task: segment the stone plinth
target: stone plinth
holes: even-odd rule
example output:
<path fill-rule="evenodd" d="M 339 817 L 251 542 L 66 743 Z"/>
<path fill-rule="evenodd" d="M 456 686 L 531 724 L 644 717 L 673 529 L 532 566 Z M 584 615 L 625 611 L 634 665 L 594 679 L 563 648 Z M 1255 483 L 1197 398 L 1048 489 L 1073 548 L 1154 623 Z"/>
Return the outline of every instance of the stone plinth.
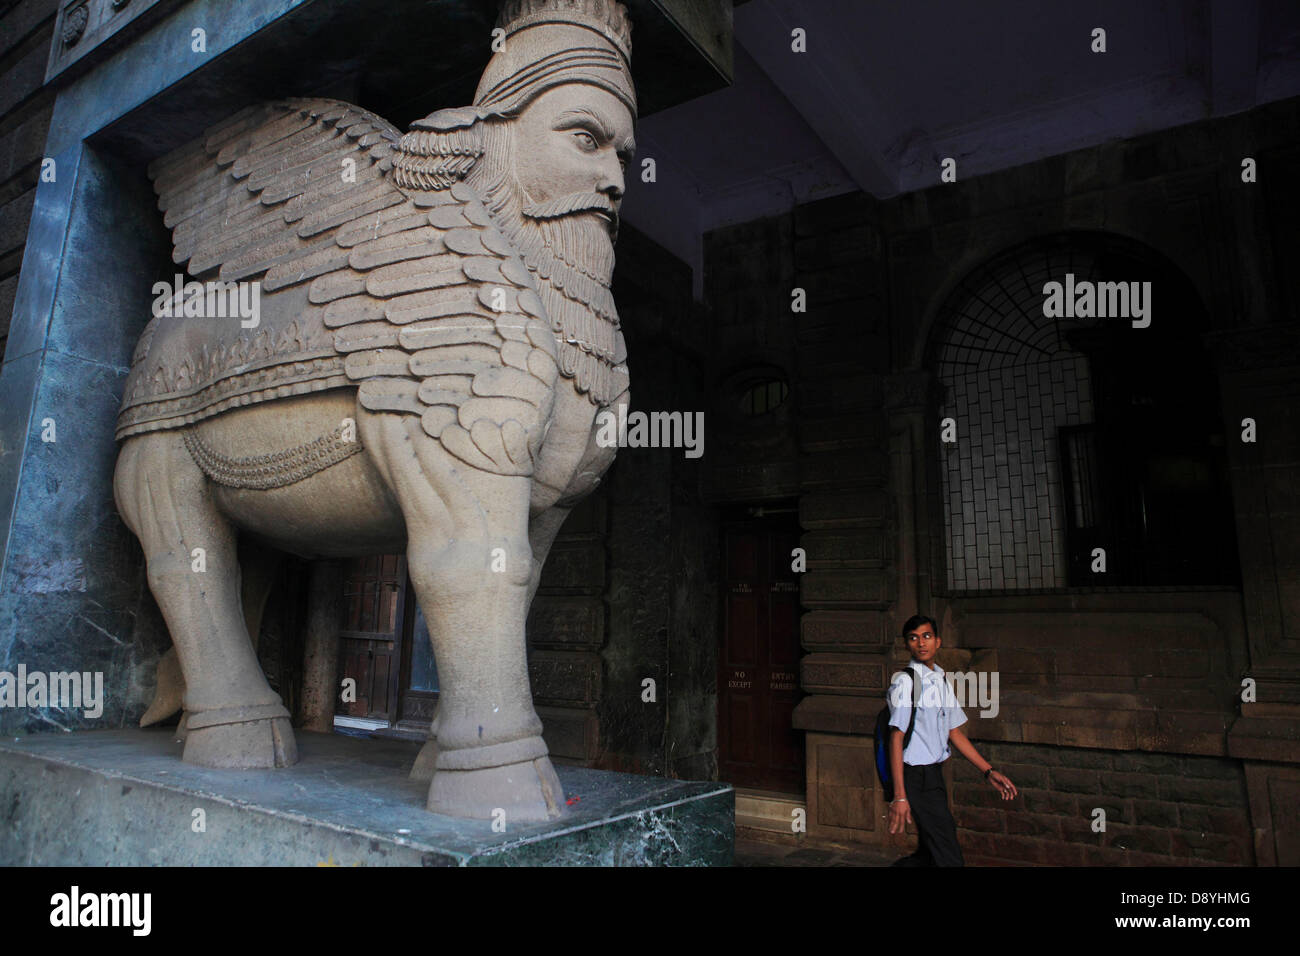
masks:
<path fill-rule="evenodd" d="M 433 815 L 424 809 L 427 785 L 407 778 L 420 744 L 298 731 L 300 762 L 291 768 L 262 771 L 220 771 L 181 763 L 181 746 L 167 729 L 95 731 L 0 739 L 0 865 L 398 865 L 455 866 L 587 865 L 608 866 L 731 865 L 734 845 L 734 793 L 730 785 L 665 779 L 562 766 L 555 769 L 571 802 L 562 818 L 548 823 L 511 825 L 507 818 L 504 832 L 494 832 L 492 823 Z"/>

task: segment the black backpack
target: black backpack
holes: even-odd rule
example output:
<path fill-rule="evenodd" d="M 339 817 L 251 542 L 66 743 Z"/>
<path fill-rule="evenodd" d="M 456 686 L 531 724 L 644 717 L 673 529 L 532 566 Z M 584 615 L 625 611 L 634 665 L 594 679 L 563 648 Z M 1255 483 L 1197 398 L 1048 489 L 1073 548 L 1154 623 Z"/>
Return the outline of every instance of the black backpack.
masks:
<path fill-rule="evenodd" d="M 890 719 L 890 708 L 887 701 L 877 717 L 875 727 L 874 750 L 875 762 L 883 793 L 887 801 L 893 801 L 895 794 L 895 786 L 891 776 L 888 744 L 891 732 Z M 920 696 L 919 692 L 920 686 L 909 666 L 904 672 L 913 683 L 913 704 L 903 742 L 904 752 L 909 743 L 914 729 L 916 714 Z"/>

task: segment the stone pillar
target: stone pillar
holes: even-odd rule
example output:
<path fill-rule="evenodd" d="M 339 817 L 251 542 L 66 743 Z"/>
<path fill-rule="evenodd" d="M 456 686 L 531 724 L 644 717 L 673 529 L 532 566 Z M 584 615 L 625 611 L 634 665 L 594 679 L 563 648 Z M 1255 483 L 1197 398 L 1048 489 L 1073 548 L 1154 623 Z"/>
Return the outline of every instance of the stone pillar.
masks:
<path fill-rule="evenodd" d="M 928 371 L 892 375 L 885 384 L 890 442 L 890 492 L 895 504 L 894 540 L 895 544 L 894 581 L 896 604 L 898 610 L 895 631 L 910 616 L 919 611 L 936 616 L 930 607 L 928 511 L 930 502 L 927 492 L 926 418 L 937 406 L 933 376 Z"/>
<path fill-rule="evenodd" d="M 1244 327 L 1207 336 L 1210 352 L 1219 362 L 1229 461 L 1238 534 L 1249 659 L 1247 675 L 1254 683 L 1254 700 L 1241 702 L 1241 714 L 1228 732 L 1228 755 L 1244 759 L 1257 862 L 1262 865 L 1300 865 L 1300 834 L 1294 809 L 1300 801 L 1300 679 L 1300 519 L 1300 328 L 1286 324 Z M 1244 418 L 1254 420 L 1254 442 L 1242 441 Z"/>
<path fill-rule="evenodd" d="M 78 75 L 62 77 L 43 153 L 55 162 L 53 177 L 37 187 L 0 380 L 0 662 L 5 670 L 24 665 L 29 672 L 74 671 L 103 675 L 103 713 L 91 719 L 84 708 L 18 707 L 0 709 L 0 733 L 70 730 L 133 724 L 147 708 L 158 659 L 170 643 L 160 613 L 147 589 L 141 548 L 117 516 L 112 487 L 116 416 L 136 340 L 150 317 L 153 281 L 172 272 L 170 242 L 141 164 L 120 161 L 87 145 L 92 137 L 300 3 L 291 0 L 247 0 L 234 12 L 219 0 L 194 0 L 150 28 L 151 41 L 113 51 L 88 49 L 118 27 L 96 27 L 78 41 Z M 195 57 L 189 43 L 196 22 L 209 25 L 207 57 Z M 59 49 L 51 65 L 51 77 L 65 65 Z M 174 100 L 169 115 L 183 115 Z"/>
<path fill-rule="evenodd" d="M 840 197 L 798 207 L 795 213 L 795 284 L 807 290 L 808 311 L 796 325 L 799 378 L 800 523 L 806 531 L 800 542 L 808 557 L 801 583 L 802 688 L 807 694 L 794 711 L 794 727 L 807 731 L 808 834 L 811 838 L 877 842 L 886 840 L 876 802 L 870 735 L 888 680 L 894 592 L 889 422 L 885 410 L 884 372 L 889 366 L 884 257 L 876 203 L 864 196 Z"/>
<path fill-rule="evenodd" d="M 117 515 L 111 484 L 117 448 L 113 435 L 117 408 L 135 340 L 150 316 L 151 285 L 167 248 L 148 182 L 78 142 L 55 155 L 55 181 L 39 184 L 0 382 L 0 569 L 0 661 L 35 672 L 74 671 L 102 675 L 105 700 L 99 718 L 88 716 L 85 708 L 25 707 L 0 709 L 0 731 L 6 733 L 119 726 L 137 721 L 148 703 L 154 664 L 169 644 L 160 616 L 146 592 L 140 549 Z"/>
<path fill-rule="evenodd" d="M 301 711 L 301 725 L 304 729 L 323 732 L 332 732 L 336 698 L 339 692 L 338 675 L 339 632 L 342 608 L 343 574 L 341 561 L 333 560 L 312 561 L 308 591 L 308 614 L 304 647 Z"/>

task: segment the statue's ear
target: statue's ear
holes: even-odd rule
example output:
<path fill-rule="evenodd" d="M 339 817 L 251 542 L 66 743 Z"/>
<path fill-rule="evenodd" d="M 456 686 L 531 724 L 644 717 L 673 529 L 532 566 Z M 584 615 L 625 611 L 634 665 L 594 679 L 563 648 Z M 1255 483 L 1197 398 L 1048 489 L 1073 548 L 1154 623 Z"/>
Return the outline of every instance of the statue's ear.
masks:
<path fill-rule="evenodd" d="M 400 188 L 425 190 L 444 190 L 463 180 L 483 152 L 483 111 L 473 107 L 441 110 L 413 123 L 411 128 L 398 143 L 394 160 L 394 180 Z"/>

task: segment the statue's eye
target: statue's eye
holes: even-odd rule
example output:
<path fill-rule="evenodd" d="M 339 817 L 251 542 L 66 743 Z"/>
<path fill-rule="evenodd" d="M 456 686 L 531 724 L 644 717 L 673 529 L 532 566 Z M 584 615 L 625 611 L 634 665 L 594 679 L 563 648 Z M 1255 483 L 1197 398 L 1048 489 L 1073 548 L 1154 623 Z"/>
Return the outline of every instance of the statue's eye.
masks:
<path fill-rule="evenodd" d="M 597 147 L 597 143 L 593 135 L 585 130 L 576 130 L 574 134 L 583 150 L 594 151 Z"/>

